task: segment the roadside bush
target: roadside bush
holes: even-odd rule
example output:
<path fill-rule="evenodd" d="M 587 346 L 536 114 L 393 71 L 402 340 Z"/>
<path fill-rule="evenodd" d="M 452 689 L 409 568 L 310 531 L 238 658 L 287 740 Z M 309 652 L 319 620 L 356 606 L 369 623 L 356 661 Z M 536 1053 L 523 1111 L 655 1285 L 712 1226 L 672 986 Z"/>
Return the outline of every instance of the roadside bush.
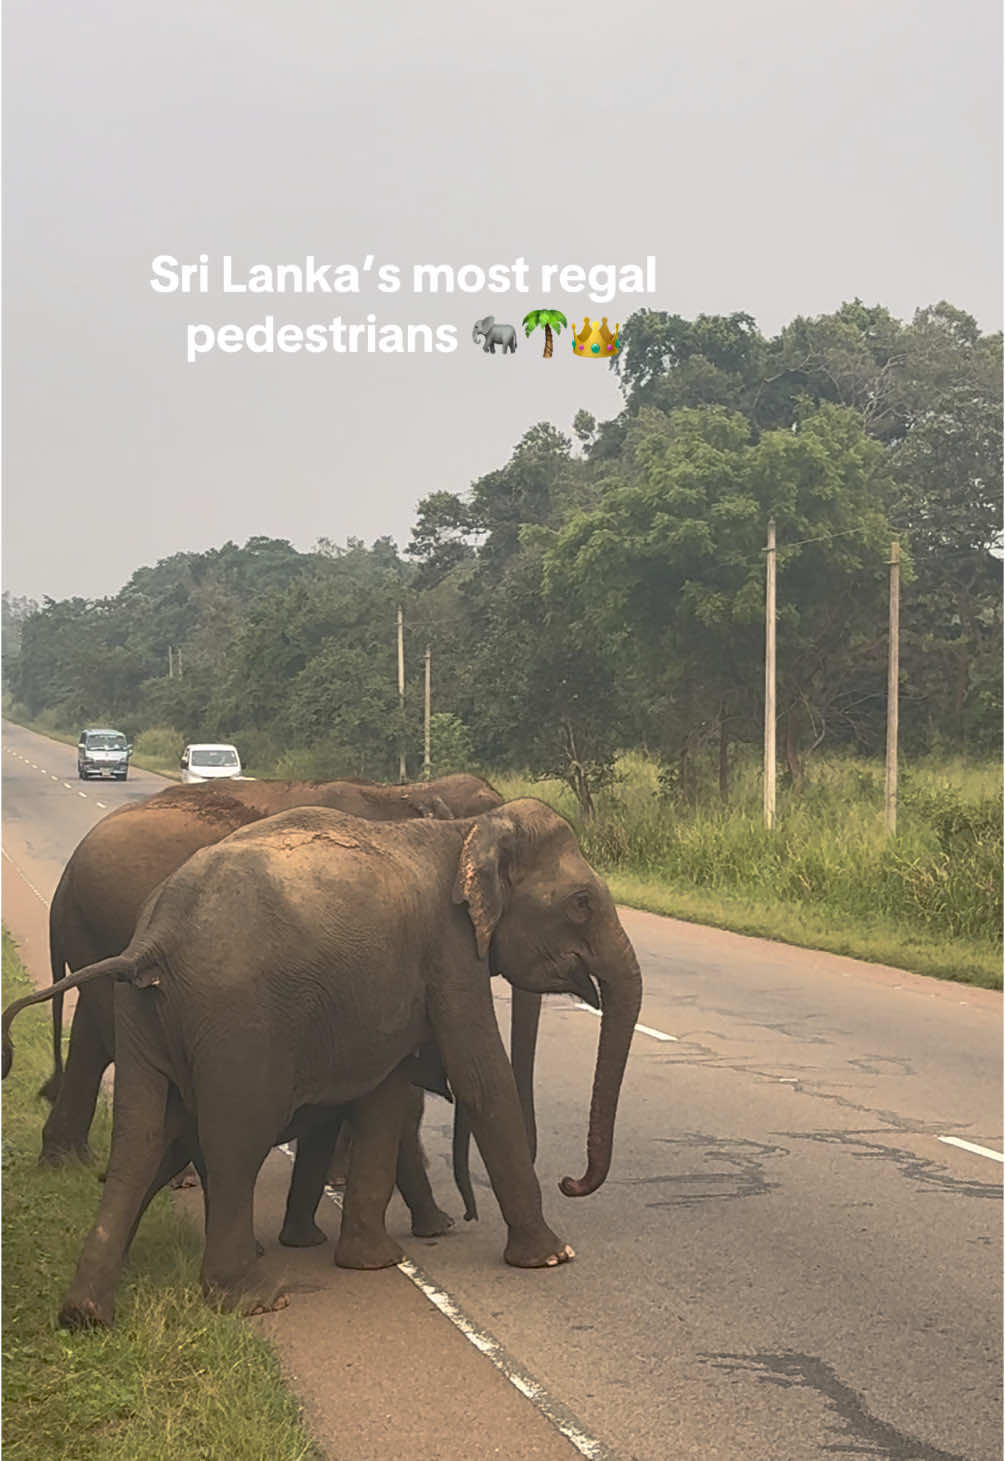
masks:
<path fill-rule="evenodd" d="M 181 732 L 165 726 L 150 727 L 141 732 L 134 741 L 134 753 L 138 756 L 152 760 L 176 770 L 178 766 L 184 746 L 184 739 Z"/>

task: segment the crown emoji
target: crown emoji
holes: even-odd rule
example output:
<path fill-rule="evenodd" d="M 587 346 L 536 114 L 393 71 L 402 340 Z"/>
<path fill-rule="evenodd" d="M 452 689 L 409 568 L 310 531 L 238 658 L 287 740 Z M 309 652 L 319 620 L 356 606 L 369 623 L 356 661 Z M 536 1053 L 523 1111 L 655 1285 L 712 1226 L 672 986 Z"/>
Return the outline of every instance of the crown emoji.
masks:
<path fill-rule="evenodd" d="M 572 327 L 572 342 L 574 353 L 581 356 L 592 357 L 612 357 L 619 352 L 618 332 L 621 325 L 616 325 L 613 334 L 609 328 L 605 316 L 599 325 L 586 318 L 582 330 L 578 332 Z"/>

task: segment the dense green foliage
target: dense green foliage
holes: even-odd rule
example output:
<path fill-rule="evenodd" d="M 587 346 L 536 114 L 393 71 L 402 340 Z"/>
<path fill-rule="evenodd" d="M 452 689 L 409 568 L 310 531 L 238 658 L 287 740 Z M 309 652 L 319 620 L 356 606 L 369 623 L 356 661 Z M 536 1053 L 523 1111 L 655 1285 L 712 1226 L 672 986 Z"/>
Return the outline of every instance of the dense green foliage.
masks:
<path fill-rule="evenodd" d="M 640 747 L 660 761 L 664 790 L 691 805 L 711 764 L 725 801 L 736 756 L 759 740 L 763 706 L 763 551 L 768 518 L 778 522 L 778 741 L 788 781 L 798 790 L 813 752 L 880 753 L 885 719 L 887 560 L 893 535 L 903 543 L 901 740 L 906 755 L 995 753 L 1001 735 L 1002 613 L 1001 335 L 983 336 L 971 318 L 943 303 L 905 323 L 856 302 L 820 319 L 798 319 L 768 340 L 748 316 L 683 318 L 642 310 L 625 323 L 618 369 L 625 408 L 601 425 L 580 411 L 572 440 L 547 423 L 529 429 L 507 462 L 459 495 L 439 489 L 420 501 L 411 542 L 402 555 L 390 540 L 297 552 L 288 542 L 259 538 L 142 567 L 116 596 L 95 602 L 47 599 L 39 609 L 5 600 L 5 688 L 28 716 L 72 729 L 89 720 L 113 721 L 134 736 L 158 726 L 179 737 L 235 739 L 252 770 L 395 777 L 403 744 L 410 775 L 422 770 L 423 649 L 432 647 L 435 770 L 461 763 L 521 768 L 565 779 L 586 812 L 621 750 Z M 396 634 L 397 605 L 405 609 L 407 679 L 404 716 L 398 708 Z"/>
<path fill-rule="evenodd" d="M 300 1422 L 297 1404 L 284 1387 L 273 1351 L 246 1320 L 207 1309 L 198 1287 L 201 1234 L 173 1208 L 167 1192 L 155 1197 L 137 1233 L 129 1270 L 119 1292 L 116 1326 L 106 1333 L 69 1334 L 55 1327 L 54 1316 L 71 1278 L 84 1235 L 94 1220 L 100 1193 L 96 1168 L 79 1166 L 57 1171 L 37 1165 L 40 1126 L 47 1106 L 35 1093 L 52 1068 L 48 1007 L 35 1007 L 20 1016 L 15 1027 L 16 1061 L 4 1089 L 3 1166 L 3 1266 L 4 1451 L 12 1461 L 68 1460 L 143 1461 L 159 1457 L 245 1458 L 249 1461 L 320 1461 L 320 1455 Z M 27 980 L 10 938 L 3 932 L 3 1004 L 26 992 Z M 97 1152 L 106 1158 L 111 1121 L 107 1103 L 101 1102 L 91 1138 Z"/>
<path fill-rule="evenodd" d="M 582 845 L 621 901 L 652 910 L 996 988 L 1002 985 L 1002 888 L 1003 826 L 1000 771 L 992 764 L 979 768 L 949 761 L 903 769 L 897 838 L 886 837 L 883 816 L 883 774 L 880 765 L 849 756 L 814 758 L 799 790 L 790 785 L 780 792 L 778 828 L 769 833 L 763 826 L 758 758 L 739 753 L 730 807 L 718 805 L 711 766 L 693 806 L 669 805 L 657 764 L 635 752 L 618 758 L 611 783 L 597 795 L 595 817 L 583 821 L 570 789 L 558 780 L 542 783 L 518 776 L 498 777 L 496 783 L 508 797 L 531 794 L 544 798 L 577 825 Z"/>

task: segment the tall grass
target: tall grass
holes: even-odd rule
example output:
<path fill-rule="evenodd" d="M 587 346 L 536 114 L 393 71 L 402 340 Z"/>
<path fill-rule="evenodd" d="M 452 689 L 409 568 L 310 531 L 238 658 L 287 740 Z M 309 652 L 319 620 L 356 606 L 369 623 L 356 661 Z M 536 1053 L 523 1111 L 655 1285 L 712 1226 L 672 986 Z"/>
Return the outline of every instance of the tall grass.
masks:
<path fill-rule="evenodd" d="M 836 758 L 810 765 L 802 788 L 780 787 L 777 826 L 769 833 L 762 824 L 759 769 L 749 763 L 736 767 L 729 805 L 723 806 L 710 787 L 700 788 L 696 805 L 667 794 L 654 763 L 634 752 L 619 759 L 614 785 L 598 794 L 596 818 L 584 823 L 571 792 L 561 783 L 502 774 L 494 782 L 507 796 L 535 795 L 555 806 L 576 825 L 585 853 L 599 870 L 672 891 L 698 893 L 703 916 L 719 902 L 723 914 L 709 920 L 729 924 L 728 905 L 736 901 L 778 909 L 782 937 L 785 908 L 831 923 L 837 932 L 874 927 L 905 935 L 906 943 L 959 941 L 985 949 L 983 982 L 1001 984 L 1003 829 L 1000 768 L 967 765 L 960 762 L 907 766 L 901 772 L 897 836 L 889 838 L 883 820 L 883 768 L 854 758 Z M 941 955 L 942 973 L 973 978 L 971 950 L 954 970 L 952 955 Z"/>

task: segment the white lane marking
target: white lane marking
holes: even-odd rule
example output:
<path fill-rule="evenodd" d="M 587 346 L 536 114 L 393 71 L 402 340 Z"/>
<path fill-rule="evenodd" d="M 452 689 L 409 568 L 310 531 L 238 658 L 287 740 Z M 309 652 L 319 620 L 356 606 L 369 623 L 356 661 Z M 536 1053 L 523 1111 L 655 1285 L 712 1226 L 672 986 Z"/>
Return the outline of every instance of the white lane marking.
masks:
<path fill-rule="evenodd" d="M 679 1037 L 662 1032 L 643 1024 L 636 1024 L 634 1027 L 636 1031 L 647 1035 L 659 1041 L 679 1043 Z M 598 1016 L 602 1016 L 602 1011 L 584 1003 L 577 1002 L 573 1007 Z"/>
<path fill-rule="evenodd" d="M 553 1425 L 581 1455 L 591 1461 L 615 1461 L 614 1455 L 604 1443 L 587 1432 L 577 1418 L 549 1393 L 545 1387 L 517 1365 L 514 1359 L 492 1335 L 478 1327 L 447 1292 L 435 1285 L 419 1266 L 407 1257 L 396 1266 L 414 1285 L 514 1387 L 534 1405 L 549 1423 Z M 341 1195 L 326 1185 L 324 1195 L 342 1211 Z M 280 1148 L 292 1162 L 296 1154 L 291 1144 L 283 1144 Z"/>
<path fill-rule="evenodd" d="M 101 801 L 96 801 L 96 805 L 104 809 L 106 806 L 106 804 L 99 802 Z"/>
<path fill-rule="evenodd" d="M 50 773 L 51 779 L 57 781 L 60 779 L 58 775 Z"/>
<path fill-rule="evenodd" d="M 73 790 L 73 788 L 71 784 L 64 782 L 63 784 L 65 788 L 69 790 Z"/>
<path fill-rule="evenodd" d="M 960 1138 L 949 1136 L 941 1136 L 937 1139 L 942 1142 L 959 1148 L 975 1154 L 983 1156 L 1001 1163 L 1005 1163 L 1005 1154 L 996 1151 Z"/>
<path fill-rule="evenodd" d="M 87 791 L 78 791 L 76 795 L 81 796 L 86 800 L 87 798 Z"/>
<path fill-rule="evenodd" d="M 47 907 L 49 906 L 48 900 L 44 896 L 30 881 L 16 862 L 5 848 L 0 847 L 0 852 L 11 864 L 16 870 L 18 874 L 24 882 L 37 898 Z"/>

